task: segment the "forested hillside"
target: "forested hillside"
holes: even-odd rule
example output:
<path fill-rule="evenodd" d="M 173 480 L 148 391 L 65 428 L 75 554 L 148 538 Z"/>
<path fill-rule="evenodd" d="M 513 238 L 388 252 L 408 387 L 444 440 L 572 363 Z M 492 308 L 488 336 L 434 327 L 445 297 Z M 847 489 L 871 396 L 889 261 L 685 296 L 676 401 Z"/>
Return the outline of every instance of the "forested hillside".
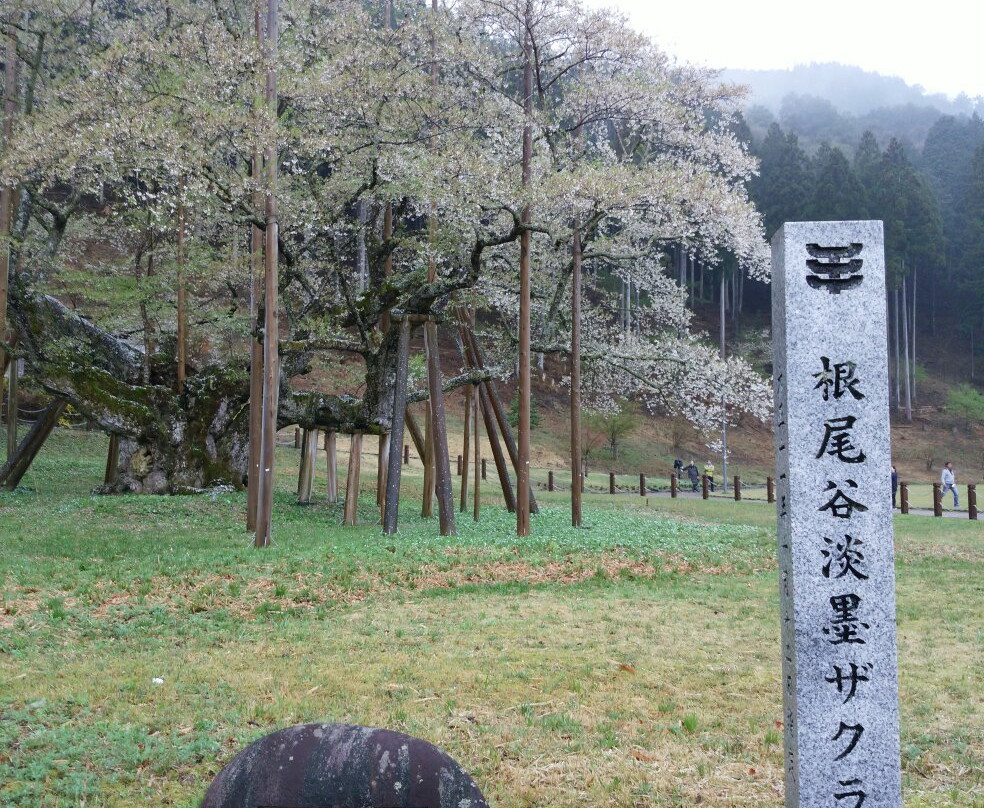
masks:
<path fill-rule="evenodd" d="M 984 313 L 984 124 L 967 98 L 953 102 L 906 87 L 903 82 L 836 65 L 813 66 L 792 71 L 785 78 L 813 76 L 813 95 L 787 94 L 779 99 L 776 76 L 756 76 L 740 135 L 760 161 L 760 171 L 748 184 L 750 195 L 762 213 L 769 238 L 784 221 L 882 219 L 885 225 L 893 363 L 897 365 L 899 407 L 904 407 L 906 350 L 908 344 L 910 377 L 944 362 L 951 381 L 976 381 Z M 766 313 L 768 294 L 754 288 L 746 294 L 745 316 Z M 776 114 L 755 102 L 762 98 L 778 105 Z M 971 114 L 944 114 L 934 103 L 949 109 L 970 110 Z M 797 87 L 796 82 L 786 81 L 783 88 Z M 733 70 L 727 77 L 740 78 Z"/>

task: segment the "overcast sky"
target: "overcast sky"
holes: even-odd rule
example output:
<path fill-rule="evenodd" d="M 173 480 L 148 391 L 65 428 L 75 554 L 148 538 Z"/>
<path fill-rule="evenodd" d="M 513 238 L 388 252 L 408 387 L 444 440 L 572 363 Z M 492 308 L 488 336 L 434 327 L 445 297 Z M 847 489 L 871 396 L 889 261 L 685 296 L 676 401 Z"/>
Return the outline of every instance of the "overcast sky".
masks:
<path fill-rule="evenodd" d="M 616 7 L 628 15 L 637 29 L 650 35 L 663 49 L 683 61 L 715 68 L 780 69 L 813 62 L 837 62 L 904 79 L 908 83 L 921 85 L 927 92 L 984 96 L 984 9 L 978 0 L 932 0 L 917 6 L 895 0 L 818 0 L 812 3 L 793 0 L 585 0 L 590 6 Z"/>

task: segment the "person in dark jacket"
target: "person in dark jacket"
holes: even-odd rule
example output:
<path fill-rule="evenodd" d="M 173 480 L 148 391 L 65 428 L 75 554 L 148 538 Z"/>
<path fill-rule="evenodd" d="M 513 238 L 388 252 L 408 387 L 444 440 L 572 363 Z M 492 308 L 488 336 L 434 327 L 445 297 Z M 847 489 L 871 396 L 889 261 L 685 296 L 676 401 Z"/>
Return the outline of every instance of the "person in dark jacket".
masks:
<path fill-rule="evenodd" d="M 689 465 L 684 468 L 687 473 L 692 486 L 692 492 L 698 492 L 699 471 L 693 459 L 691 459 Z"/>

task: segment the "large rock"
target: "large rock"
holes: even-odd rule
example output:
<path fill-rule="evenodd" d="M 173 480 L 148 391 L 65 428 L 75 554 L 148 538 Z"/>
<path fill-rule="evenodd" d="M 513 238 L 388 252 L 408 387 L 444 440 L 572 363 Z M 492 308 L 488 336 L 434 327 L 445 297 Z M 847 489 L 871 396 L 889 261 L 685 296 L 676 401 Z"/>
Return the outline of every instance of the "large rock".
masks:
<path fill-rule="evenodd" d="M 259 739 L 242 751 L 218 774 L 205 795 L 201 808 L 488 808 L 487 802 L 470 776 L 446 753 L 426 741 L 389 730 L 338 724 L 303 724 L 278 731 Z"/>

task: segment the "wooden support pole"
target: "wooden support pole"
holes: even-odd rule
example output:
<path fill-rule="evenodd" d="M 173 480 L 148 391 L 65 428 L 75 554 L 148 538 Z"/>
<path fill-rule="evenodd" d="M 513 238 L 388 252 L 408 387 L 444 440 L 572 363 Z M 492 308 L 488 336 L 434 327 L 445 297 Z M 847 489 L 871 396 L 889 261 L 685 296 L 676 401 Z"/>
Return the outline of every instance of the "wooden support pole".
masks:
<path fill-rule="evenodd" d="M 425 437 L 417 421 L 408 408 L 405 414 L 404 422 L 407 430 L 410 434 L 414 447 L 418 454 L 419 458 L 423 464 L 426 459 L 426 450 Z"/>
<path fill-rule="evenodd" d="M 460 504 L 459 508 L 462 513 L 467 512 L 468 502 L 468 494 L 469 476 L 468 472 L 471 432 L 473 388 L 469 384 L 465 389 L 463 447 L 462 455 L 459 455 L 460 497 Z"/>
<path fill-rule="evenodd" d="M 297 492 L 300 501 L 301 493 L 304 483 L 304 479 L 308 449 L 308 431 L 306 428 L 302 433 L 299 446 L 301 453 L 298 465 Z M 295 429 L 295 441 L 297 432 Z"/>
<path fill-rule="evenodd" d="M 933 501 L 934 517 L 942 517 L 943 510 L 942 499 L 942 488 L 941 483 L 937 482 L 933 484 Z"/>
<path fill-rule="evenodd" d="M 19 401 L 18 386 L 18 361 L 13 357 L 8 365 L 7 410 L 7 456 L 8 463 L 17 451 Z"/>
<path fill-rule="evenodd" d="M 301 432 L 300 451 L 301 453 L 298 465 L 298 495 L 302 490 L 304 481 L 303 479 L 306 468 L 308 465 L 308 457 L 310 450 L 310 444 L 311 430 L 302 427 Z M 315 432 L 315 439 L 317 435 Z"/>
<path fill-rule="evenodd" d="M 254 545 L 258 547 L 270 546 L 272 539 L 272 519 L 276 458 L 276 438 L 278 422 L 280 378 L 279 335 L 279 217 L 277 193 L 278 165 L 276 136 L 266 138 L 264 145 L 264 160 L 266 179 L 263 189 L 265 200 L 264 256 L 264 324 L 263 397 L 261 425 L 260 473 Z M 277 0 L 268 0 L 266 26 L 261 48 L 266 64 L 265 100 L 266 112 L 271 121 L 276 121 L 278 106 L 277 75 L 279 32 L 279 6 Z"/>
<path fill-rule="evenodd" d="M 299 427 L 294 427 L 294 449 L 302 449 L 302 440 L 301 431 Z"/>
<path fill-rule="evenodd" d="M 734 501 L 741 501 L 741 477 L 735 474 L 734 478 L 733 492 L 734 490 Z"/>
<path fill-rule="evenodd" d="M 967 487 L 968 513 L 969 520 L 978 520 L 978 512 L 976 490 L 976 484 L 969 484 Z"/>
<path fill-rule="evenodd" d="M 361 458 L 363 438 L 362 433 L 353 433 L 351 437 L 344 509 L 343 526 L 355 526 L 357 522 L 357 509 L 360 485 Z"/>
<path fill-rule="evenodd" d="M 609 472 L 609 493 L 613 496 L 616 492 L 616 477 L 614 472 Z"/>
<path fill-rule="evenodd" d="M 643 473 L 639 473 L 639 488 L 640 496 L 646 497 L 646 475 Z"/>
<path fill-rule="evenodd" d="M 389 432 L 379 434 L 377 450 L 377 486 L 376 484 L 377 505 L 381 510 L 381 517 L 385 509 L 385 501 L 388 472 L 388 463 L 390 451 L 390 444 L 391 436 Z"/>
<path fill-rule="evenodd" d="M 573 223 L 571 312 L 570 395 L 570 426 L 572 479 L 578 481 L 582 469 L 581 422 L 581 293 L 582 248 L 579 216 L 575 216 Z M 581 527 L 583 522 L 583 485 L 572 485 L 571 508 L 571 522 L 573 527 Z M 581 136 L 580 124 L 575 131 L 579 140 Z"/>
<path fill-rule="evenodd" d="M 327 486 L 327 498 L 329 503 L 334 504 L 338 501 L 337 445 L 337 437 L 335 431 L 326 432 L 324 445 L 326 456 Z"/>
<path fill-rule="evenodd" d="M 495 419 L 491 408 L 490 397 L 485 385 L 479 385 L 479 395 L 483 420 L 503 494 L 507 512 L 514 513 L 516 506 L 515 496 L 509 476 L 505 458 L 496 429 Z M 485 466 L 483 460 L 483 479 L 485 479 Z"/>
<path fill-rule="evenodd" d="M 104 476 L 104 485 L 111 485 L 115 480 L 118 474 L 119 444 L 119 439 L 117 434 L 111 434 L 109 437 L 109 443 L 106 466 Z"/>
<path fill-rule="evenodd" d="M 472 421 L 474 425 L 474 459 L 473 504 L 473 520 L 478 523 L 480 515 L 480 482 L 484 477 L 485 461 L 481 457 L 481 430 L 479 420 L 479 398 L 476 387 L 471 401 L 472 407 Z"/>
<path fill-rule="evenodd" d="M 487 459 L 483 458 L 481 464 L 481 480 L 487 480 Z"/>
<path fill-rule="evenodd" d="M 433 515 L 433 506 L 435 487 L 432 412 L 428 403 L 424 419 L 424 451 L 422 458 L 424 469 L 421 516 L 430 519 Z"/>
<path fill-rule="evenodd" d="M 185 183 L 182 177 L 179 186 L 179 196 L 177 210 L 176 256 L 177 316 L 177 365 L 176 372 L 178 393 L 183 393 L 185 385 L 187 369 L 187 349 L 188 339 L 185 271 L 186 255 L 185 244 L 186 226 Z"/>
<path fill-rule="evenodd" d="M 504 408 L 494 385 L 489 379 L 481 383 L 480 388 L 486 391 L 487 398 L 495 418 L 499 431 L 506 446 L 514 471 L 518 473 L 519 463 L 519 452 Z M 459 321 L 461 325 L 461 332 L 466 352 L 466 362 L 473 368 L 483 370 L 486 366 L 484 355 L 473 331 L 467 321 L 464 314 L 459 310 Z M 530 514 L 538 514 L 538 505 L 530 487 L 529 502 Z M 488 434 L 488 423 L 485 428 Z"/>
<path fill-rule="evenodd" d="M 548 470 L 548 491 L 553 492 L 554 490 L 554 474 L 553 470 Z M 572 487 L 576 485 L 577 479 L 576 474 L 572 474 Z"/>
<path fill-rule="evenodd" d="M 775 503 L 775 483 L 774 479 L 770 476 L 768 476 L 766 481 L 767 497 L 767 503 Z"/>
<path fill-rule="evenodd" d="M 905 515 L 909 513 L 909 506 L 908 483 L 900 481 L 899 485 L 900 501 L 900 512 Z"/>
<path fill-rule="evenodd" d="M 17 30 L 14 26 L 14 21 L 19 22 L 20 12 L 15 13 L 11 10 L 7 25 L 4 31 L 4 87 L 2 117 L 2 137 L 0 141 L 0 148 L 7 149 L 13 136 L 15 119 L 19 109 L 18 82 Z M 13 341 L 7 331 L 8 288 L 10 259 L 10 236 L 13 230 L 16 187 L 5 183 L 0 189 L 0 338 L 9 343 Z M 8 411 L 8 461 L 16 451 L 16 408 Z M 0 349 L 2 370 L 0 375 L 7 372 L 8 365 L 15 366 L 17 362 L 6 355 L 4 350 Z M 11 431 L 14 435 L 13 445 L 9 442 Z"/>
<path fill-rule="evenodd" d="M 383 534 L 388 535 L 396 534 L 398 527 L 399 496 L 402 470 L 400 459 L 400 449 L 402 445 L 404 463 L 408 462 L 409 447 L 404 444 L 404 428 L 413 422 L 406 403 L 410 331 L 410 320 L 404 319 L 400 324 L 400 329 L 397 352 L 396 379 L 394 385 L 394 401 L 389 448 L 388 469 L 383 509 Z"/>
<path fill-rule="evenodd" d="M 0 471 L 0 485 L 9 490 L 15 490 L 57 423 L 66 405 L 64 401 L 56 400 L 49 405 L 40 415 L 32 427 Z"/>
<path fill-rule="evenodd" d="M 678 484 L 677 475 L 675 474 L 671 474 L 670 481 L 670 488 L 671 498 L 677 498 L 678 492 Z"/>
<path fill-rule="evenodd" d="M 455 475 L 460 477 L 462 474 L 462 456 L 460 453 L 456 458 L 456 470 Z"/>
<path fill-rule="evenodd" d="M 408 444 L 404 444 L 403 451 L 403 465 L 409 465 L 410 459 L 410 448 Z"/>
<path fill-rule="evenodd" d="M 517 537 L 529 536 L 531 531 L 532 496 L 530 484 L 531 400 L 530 352 L 531 344 L 531 231 L 525 227 L 520 235 L 519 276 L 518 380 L 519 419 L 518 426 L 519 440 L 518 453 L 510 452 L 517 477 Z M 522 183 L 524 188 L 530 184 L 533 147 L 532 118 L 533 100 L 532 53 L 530 28 L 531 4 L 527 3 L 525 7 L 522 43 L 524 55 L 524 122 L 522 142 Z M 521 211 L 521 222 L 527 226 L 532 220 L 531 204 L 527 203 Z M 507 426 L 499 425 L 505 437 Z"/>
<path fill-rule="evenodd" d="M 702 476 L 702 498 L 706 501 L 709 497 L 709 480 L 706 474 Z"/>
<path fill-rule="evenodd" d="M 311 500 L 315 475 L 318 435 L 318 429 L 304 429 L 303 434 L 302 454 L 299 472 L 299 481 L 298 500 L 299 504 L 309 504 Z"/>
<path fill-rule="evenodd" d="M 262 340 L 258 339 L 260 302 L 263 294 L 264 246 L 264 231 L 254 223 L 250 229 L 250 340 L 251 352 L 250 356 L 249 443 L 248 453 L 246 525 L 248 531 L 255 531 L 259 492 L 263 391 L 263 372 L 264 350 Z M 262 190 L 262 157 L 258 145 L 253 149 L 252 168 L 252 178 L 254 185 L 252 205 L 254 216 L 261 217 L 264 206 Z M 262 21 L 258 7 L 255 11 L 255 23 L 258 41 L 262 41 Z"/>

